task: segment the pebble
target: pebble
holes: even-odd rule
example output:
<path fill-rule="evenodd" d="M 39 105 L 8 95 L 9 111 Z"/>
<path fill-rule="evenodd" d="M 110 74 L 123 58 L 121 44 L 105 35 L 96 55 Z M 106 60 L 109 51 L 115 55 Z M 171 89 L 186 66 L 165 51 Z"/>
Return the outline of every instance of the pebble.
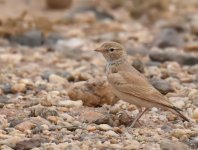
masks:
<path fill-rule="evenodd" d="M 100 130 L 105 130 L 103 131 L 112 130 L 112 127 L 107 124 L 101 124 L 98 126 Z"/>
<path fill-rule="evenodd" d="M 81 107 L 83 104 L 84 103 L 80 100 L 75 101 L 69 100 L 63 100 L 65 101 L 60 101 L 58 105 L 58 106 L 65 107 L 70 107 L 68 108 L 73 107 Z"/>
<path fill-rule="evenodd" d="M 144 73 L 144 65 L 140 59 L 136 59 L 132 62 L 132 66 L 141 73 Z"/>
<path fill-rule="evenodd" d="M 73 100 L 82 100 L 84 105 L 87 106 L 101 106 L 104 104 L 113 104 L 117 102 L 118 100 L 114 94 L 112 92 L 108 83 L 107 82 L 106 78 L 96 77 L 97 78 L 92 78 L 87 81 L 83 81 L 74 83 L 69 89 L 68 92 L 68 96 Z"/>
<path fill-rule="evenodd" d="M 49 81 L 52 83 L 63 85 L 66 87 L 68 87 L 69 86 L 69 82 L 67 81 L 68 80 L 60 76 L 53 74 L 52 73 L 49 77 Z"/>
<path fill-rule="evenodd" d="M 19 124 L 15 126 L 15 130 L 16 129 L 23 132 L 27 130 L 29 130 L 33 129 L 36 125 L 33 123 L 29 121 L 25 121 L 21 123 L 19 123 Z"/>
<path fill-rule="evenodd" d="M 8 38 L 8 40 L 14 43 L 17 43 L 21 45 L 25 45 L 30 47 L 34 47 L 43 45 L 44 39 L 42 32 L 36 29 L 31 29 L 33 30 L 30 30 L 20 35 L 15 35 Z"/>
<path fill-rule="evenodd" d="M 9 83 L 7 83 L 3 85 L 2 88 L 3 92 L 6 94 L 12 93 L 12 85 Z"/>
<path fill-rule="evenodd" d="M 0 140 L 0 145 L 7 145 L 9 147 L 15 147 L 17 143 L 26 139 L 25 137 L 17 136 L 11 136 L 13 137 L 8 137 L 10 138 Z"/>
<path fill-rule="evenodd" d="M 150 83 L 159 91 L 161 92 L 159 93 L 166 94 L 170 92 L 173 92 L 173 88 L 171 86 L 167 81 L 160 79 L 156 77 L 154 77 L 150 79 Z"/>
<path fill-rule="evenodd" d="M 65 0 L 67 1 L 63 0 L 56 0 L 56 2 L 52 0 L 46 0 L 46 2 L 47 8 L 54 9 L 64 9 L 69 8 L 72 4 L 72 0 Z"/>
<path fill-rule="evenodd" d="M 138 141 L 134 140 L 130 140 L 130 144 L 126 144 L 128 145 L 124 147 L 126 148 L 124 149 L 129 150 L 138 150 L 140 147 L 140 143 Z"/>
<path fill-rule="evenodd" d="M 25 92 L 26 90 L 26 85 L 22 83 L 17 83 L 11 86 L 13 87 L 11 89 L 13 94 L 14 93 Z"/>
<path fill-rule="evenodd" d="M 2 145 L 1 147 L 0 145 L 0 149 L 3 150 L 14 150 L 12 148 L 6 145 Z"/>
<path fill-rule="evenodd" d="M 189 100 L 197 100 L 198 102 L 198 90 L 197 89 L 194 89 L 190 90 L 190 91 L 188 95 Z"/>
<path fill-rule="evenodd" d="M 198 108 L 197 108 L 193 111 L 192 118 L 198 120 Z"/>
<path fill-rule="evenodd" d="M 159 50 L 154 49 L 149 52 L 149 56 L 152 61 L 162 62 L 171 61 L 177 62 L 182 65 L 196 65 L 198 62 L 198 57 L 195 56 L 197 55 L 193 55 L 188 53 L 183 54 L 171 49 L 163 50 L 165 51 Z"/>
<path fill-rule="evenodd" d="M 8 120 L 7 120 L 5 115 L 0 115 L 0 129 L 3 129 L 9 127 L 9 125 Z"/>
<path fill-rule="evenodd" d="M 189 99 L 186 97 L 170 97 L 169 99 L 174 105 L 175 106 L 182 109 L 185 105 L 185 101 Z"/>
<path fill-rule="evenodd" d="M 105 131 L 105 135 L 113 137 L 119 137 L 119 135 L 113 131 L 112 130 L 110 130 L 106 132 Z"/>
<path fill-rule="evenodd" d="M 187 129 L 181 129 L 177 128 L 179 129 L 174 129 L 172 133 L 172 135 L 179 139 L 183 136 L 187 136 L 185 135 L 191 134 L 191 130 Z"/>
<path fill-rule="evenodd" d="M 40 139 L 30 139 L 18 142 L 17 144 L 16 142 L 16 147 L 15 145 L 14 149 L 21 150 L 21 149 L 24 150 L 31 149 L 36 147 L 40 147 L 41 145 L 41 143 L 46 142 L 44 138 Z"/>
<path fill-rule="evenodd" d="M 96 130 L 97 129 L 96 126 L 90 125 L 88 125 L 86 129 L 88 131 L 92 132 Z"/>
<path fill-rule="evenodd" d="M 189 150 L 190 148 L 189 149 L 188 145 L 185 144 L 180 142 L 168 140 L 163 140 L 160 144 L 160 148 L 163 150 Z"/>
<path fill-rule="evenodd" d="M 73 122 L 74 120 L 74 118 L 70 115 L 66 113 L 62 113 L 64 114 L 60 114 L 60 117 L 69 122 Z"/>
<path fill-rule="evenodd" d="M 179 47 L 183 46 L 184 42 L 184 40 L 180 34 L 175 30 L 171 28 L 165 28 L 163 29 L 162 29 L 160 33 L 156 36 L 155 41 L 155 45 L 161 48 L 172 47 Z"/>

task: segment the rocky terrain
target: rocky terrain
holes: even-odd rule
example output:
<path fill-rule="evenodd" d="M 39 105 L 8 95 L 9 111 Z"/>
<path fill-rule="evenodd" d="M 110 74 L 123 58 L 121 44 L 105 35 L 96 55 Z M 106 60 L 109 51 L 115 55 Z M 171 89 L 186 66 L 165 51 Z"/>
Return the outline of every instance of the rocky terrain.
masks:
<path fill-rule="evenodd" d="M 68 0 L 64 2 L 59 0 L 55 3 L 51 0 L 44 1 L 34 0 L 0 0 L 0 150 L 7 150 L 90 150 L 96 149 L 105 150 L 177 150 L 198 150 L 198 10 L 198 0 L 149 0 L 128 0 L 124 1 L 118 0 L 97 1 L 93 0 Z M 128 59 L 135 68 L 146 76 L 152 85 L 168 98 L 174 105 L 182 109 L 184 114 L 191 119 L 192 123 L 184 122 L 172 113 L 157 108 L 153 108 L 141 118 L 134 128 L 129 127 L 138 112 L 137 107 L 120 100 L 112 93 L 105 76 L 105 61 L 101 54 L 92 51 L 105 41 L 116 41 L 124 45 L 129 55 Z"/>

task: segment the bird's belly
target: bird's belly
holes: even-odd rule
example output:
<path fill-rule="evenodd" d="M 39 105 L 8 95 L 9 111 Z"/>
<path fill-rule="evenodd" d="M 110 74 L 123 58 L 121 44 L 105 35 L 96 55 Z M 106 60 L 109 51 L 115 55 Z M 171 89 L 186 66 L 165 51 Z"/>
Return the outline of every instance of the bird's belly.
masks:
<path fill-rule="evenodd" d="M 137 106 L 138 107 L 144 107 L 149 108 L 153 107 L 153 103 L 149 102 L 146 101 L 138 98 L 134 96 L 127 94 L 121 92 L 112 87 L 113 89 L 114 94 L 122 100 L 123 100 L 129 103 Z"/>

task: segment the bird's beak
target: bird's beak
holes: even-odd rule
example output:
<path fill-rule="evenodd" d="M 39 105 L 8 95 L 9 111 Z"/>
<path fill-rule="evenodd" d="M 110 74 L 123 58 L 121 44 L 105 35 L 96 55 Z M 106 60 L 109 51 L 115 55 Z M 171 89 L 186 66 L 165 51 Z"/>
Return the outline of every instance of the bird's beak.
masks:
<path fill-rule="evenodd" d="M 104 49 L 99 47 L 100 48 L 98 48 L 93 51 L 100 52 L 102 52 L 100 53 L 104 52 Z"/>

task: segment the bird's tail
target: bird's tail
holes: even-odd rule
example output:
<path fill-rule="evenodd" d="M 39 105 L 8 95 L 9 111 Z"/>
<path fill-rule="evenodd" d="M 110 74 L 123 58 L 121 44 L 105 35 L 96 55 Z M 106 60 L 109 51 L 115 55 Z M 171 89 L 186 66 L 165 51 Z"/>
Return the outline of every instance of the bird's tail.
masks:
<path fill-rule="evenodd" d="M 179 111 L 183 111 L 181 109 L 174 106 L 171 108 L 184 120 L 188 122 L 190 122 L 190 120 Z"/>

